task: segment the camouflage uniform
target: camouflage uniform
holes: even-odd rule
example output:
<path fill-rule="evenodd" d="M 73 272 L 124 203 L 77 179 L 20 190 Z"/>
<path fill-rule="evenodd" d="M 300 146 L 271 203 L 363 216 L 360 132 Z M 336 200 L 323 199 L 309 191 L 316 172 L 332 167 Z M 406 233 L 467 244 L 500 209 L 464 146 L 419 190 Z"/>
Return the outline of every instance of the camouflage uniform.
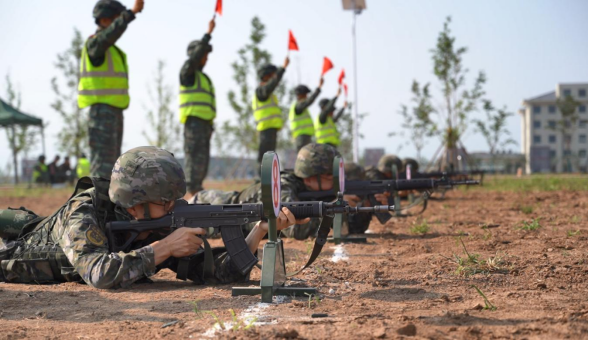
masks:
<path fill-rule="evenodd" d="M 348 234 L 361 234 L 365 232 L 368 228 L 372 219 L 372 214 L 362 213 L 364 214 L 348 214 L 348 219 L 344 220 L 344 224 L 347 224 Z M 351 162 L 346 162 L 344 166 L 346 180 L 352 181 L 365 179 L 365 173 L 363 168 L 359 165 L 355 163 Z M 370 201 L 365 200 L 358 205 L 370 206 Z"/>
<path fill-rule="evenodd" d="M 397 166 L 397 171 L 399 172 L 403 171 L 402 167 L 403 165 L 401 159 L 394 155 L 388 154 L 381 157 L 376 167 L 372 166 L 367 168 L 365 174 L 367 180 L 388 180 L 392 178 L 385 173 L 390 173 L 392 170 L 392 166 L 395 165 Z"/>
<path fill-rule="evenodd" d="M 174 200 L 184 195 L 186 186 L 182 169 L 171 153 L 155 147 L 139 147 L 125 153 L 117 161 L 113 170 L 112 181 L 92 179 L 96 186 L 76 195 L 49 217 L 41 222 L 29 234 L 26 226 L 24 234 L 17 241 L 19 247 L 11 252 L 3 252 L 0 247 L 1 262 L 0 281 L 35 283 L 47 283 L 67 281 L 83 281 L 96 288 L 110 288 L 127 287 L 137 281 L 149 277 L 165 267 L 176 271 L 178 259 L 171 257 L 159 265 L 155 265 L 154 250 L 149 244 L 163 236 L 153 233 L 145 240 L 134 243 L 130 252 L 110 252 L 105 230 L 107 222 L 115 220 L 127 221 L 134 219 L 124 208 L 147 202 L 144 198 L 156 198 L 160 201 Z M 223 283 L 242 280 L 248 277 L 241 275 L 223 248 L 213 249 L 215 268 L 213 282 Z M 10 231 L 14 235 L 15 229 L 22 228 L 22 222 L 32 220 L 34 215 L 24 211 L 0 211 L 0 222 L 0 231 Z M 197 283 L 203 283 L 202 251 L 195 256 L 194 266 L 187 277 Z"/>
<path fill-rule="evenodd" d="M 298 193 L 308 191 L 302 178 L 322 174 L 332 175 L 332 166 L 335 155 L 339 155 L 335 148 L 325 144 L 311 143 L 299 151 L 295 165 L 294 173 L 288 172 L 282 172 L 281 177 L 281 202 L 291 202 L 300 201 L 298 198 Z M 226 192 L 218 190 L 210 190 L 199 192 L 195 200 L 199 203 L 224 204 L 260 203 L 262 195 L 260 183 L 257 183 L 240 192 Z M 311 219 L 310 223 L 294 225 L 281 231 L 284 236 L 291 237 L 300 240 L 315 236 L 320 224 L 320 219 Z M 246 230 L 251 230 L 255 224 L 250 224 Z"/>
<path fill-rule="evenodd" d="M 89 114 L 88 130 L 91 161 L 91 176 L 98 177 L 109 178 L 114 164 L 121 153 L 123 134 L 123 109 L 105 104 L 99 103 L 91 106 Z M 95 34 L 86 40 L 86 46 L 89 58 L 91 62 L 94 66 L 102 65 L 105 60 L 106 51 L 115 44 L 125 31 L 129 23 L 135 19 L 135 14 L 130 10 L 124 10 L 108 27 L 104 28 L 99 27 Z"/>
<path fill-rule="evenodd" d="M 189 193 L 193 193 L 203 190 L 202 184 L 207 175 L 210 156 L 210 140 L 214 129 L 212 120 L 205 120 L 195 116 L 189 116 L 184 125 L 184 143 L 185 165 L 184 169 L 187 176 L 187 189 Z M 211 38 L 211 34 L 205 34 L 201 40 L 196 44 L 191 43 L 188 50 L 189 58 L 184 64 L 180 73 L 180 84 L 187 87 L 193 86 L 199 73 L 203 73 L 202 70 L 201 60 L 208 50 Z"/>

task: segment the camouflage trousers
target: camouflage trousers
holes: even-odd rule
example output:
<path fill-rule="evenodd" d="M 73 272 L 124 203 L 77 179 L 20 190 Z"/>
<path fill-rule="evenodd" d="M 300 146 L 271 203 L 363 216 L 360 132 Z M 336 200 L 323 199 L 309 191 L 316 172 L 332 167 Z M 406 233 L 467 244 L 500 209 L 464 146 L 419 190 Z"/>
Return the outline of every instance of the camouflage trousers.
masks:
<path fill-rule="evenodd" d="M 258 160 L 258 164 L 261 164 L 263 157 L 264 153 L 268 151 L 275 151 L 277 144 L 277 137 L 278 129 L 274 128 L 270 128 L 270 129 L 259 131 L 259 143 Z M 261 168 L 259 168 L 258 171 L 261 172 Z"/>
<path fill-rule="evenodd" d="M 184 147 L 185 159 L 184 170 L 186 175 L 187 185 L 187 191 L 193 194 L 203 189 L 202 184 L 207 174 L 210 157 L 210 141 L 213 131 L 213 127 L 212 122 L 201 119 L 197 117 L 192 116 L 187 118 L 184 129 Z"/>
<path fill-rule="evenodd" d="M 303 147 L 308 144 L 312 143 L 312 136 L 310 135 L 306 135 L 302 134 L 304 135 L 300 135 L 295 138 L 296 151 L 298 152 Z"/>
<path fill-rule="evenodd" d="M 89 139 L 91 171 L 91 176 L 96 177 L 110 178 L 114 165 L 117 159 L 121 154 L 121 150 L 123 134 L 123 109 L 118 108 L 105 104 L 95 104 L 90 107 L 88 129 Z"/>

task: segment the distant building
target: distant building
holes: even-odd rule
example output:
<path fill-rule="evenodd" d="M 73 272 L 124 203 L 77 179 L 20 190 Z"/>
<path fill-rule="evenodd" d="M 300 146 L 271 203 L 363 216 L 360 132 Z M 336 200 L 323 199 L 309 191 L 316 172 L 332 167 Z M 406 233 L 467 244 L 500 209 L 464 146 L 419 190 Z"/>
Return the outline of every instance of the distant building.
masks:
<path fill-rule="evenodd" d="M 562 83 L 557 85 L 556 90 L 543 95 L 523 100 L 523 108 L 519 110 L 522 120 L 521 131 L 522 139 L 521 150 L 525 157 L 525 170 L 526 174 L 541 172 L 550 172 L 577 171 L 587 172 L 587 138 L 588 132 L 587 99 L 588 83 L 578 83 L 572 84 Z M 555 129 L 562 117 L 557 105 L 557 99 L 571 95 L 579 104 L 577 111 L 579 118 L 575 128 L 571 130 L 572 134 L 565 136 Z M 565 144 L 570 141 L 570 156 L 565 151 Z"/>
<path fill-rule="evenodd" d="M 469 153 L 470 158 L 478 170 L 483 170 L 489 173 L 516 174 L 518 168 L 524 168 L 525 162 L 525 155 L 518 153 L 514 153 L 510 150 L 508 151 L 502 151 L 493 155 L 487 152 L 479 152 Z"/>
<path fill-rule="evenodd" d="M 385 149 L 383 148 L 365 148 L 364 151 L 364 166 L 376 166 L 381 157 L 385 155 Z"/>

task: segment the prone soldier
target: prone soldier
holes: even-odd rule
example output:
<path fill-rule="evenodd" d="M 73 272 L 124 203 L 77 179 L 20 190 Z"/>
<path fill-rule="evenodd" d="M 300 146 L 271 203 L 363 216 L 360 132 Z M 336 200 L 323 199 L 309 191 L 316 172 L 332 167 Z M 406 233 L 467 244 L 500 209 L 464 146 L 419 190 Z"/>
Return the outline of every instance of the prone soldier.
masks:
<path fill-rule="evenodd" d="M 0 281 L 27 283 L 50 283 L 70 281 L 84 282 L 94 287 L 103 289 L 125 287 L 151 276 L 164 267 L 177 272 L 179 268 L 179 258 L 190 256 L 197 257 L 186 277 L 197 283 L 210 282 L 224 283 L 244 280 L 250 275 L 248 270 L 245 275 L 239 272 L 223 248 L 213 249 L 214 259 L 214 272 L 212 278 L 204 278 L 203 272 L 202 239 L 197 236 L 207 233 L 204 229 L 181 227 L 164 236 L 148 230 L 138 236 L 128 252 L 110 252 L 105 228 L 109 222 L 154 219 L 163 217 L 174 208 L 175 201 L 185 195 L 186 185 L 184 174 L 181 166 L 171 153 L 156 147 L 140 147 L 129 150 L 119 157 L 113 169 L 110 180 L 99 178 L 83 178 L 78 183 L 74 195 L 60 208 L 48 217 L 39 217 L 25 208 L 0 210 Z M 251 252 L 255 253 L 268 228 L 267 223 L 257 222 L 245 240 Z M 298 222 L 303 224 L 309 220 L 297 221 L 288 209 L 283 208 L 277 219 L 277 228 L 281 230 Z M 78 193 L 77 188 L 87 189 Z"/>

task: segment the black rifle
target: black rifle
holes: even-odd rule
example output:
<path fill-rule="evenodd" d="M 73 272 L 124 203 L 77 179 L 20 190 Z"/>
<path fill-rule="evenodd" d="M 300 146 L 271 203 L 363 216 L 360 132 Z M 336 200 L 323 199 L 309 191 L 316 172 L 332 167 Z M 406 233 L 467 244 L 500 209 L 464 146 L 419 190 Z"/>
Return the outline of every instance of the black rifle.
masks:
<path fill-rule="evenodd" d="M 173 210 L 169 214 L 157 219 L 125 221 L 113 221 L 106 224 L 107 235 L 111 252 L 129 252 L 133 243 L 142 232 L 149 231 L 157 232 L 164 236 L 181 227 L 194 227 L 211 228 L 220 233 L 228 253 L 231 259 L 242 274 L 246 274 L 258 261 L 256 257 L 249 249 L 244 237 L 242 227 L 248 223 L 265 220 L 262 204 L 241 204 L 219 205 L 199 204 L 189 205 L 184 199 L 176 200 Z M 394 207 L 381 205 L 373 207 L 350 207 L 340 195 L 337 200 L 331 202 L 315 201 L 282 203 L 282 207 L 287 207 L 297 219 L 317 217 L 332 217 L 337 213 L 372 213 L 393 211 Z M 210 257 L 208 261 L 212 267 L 212 254 L 206 250 L 208 244 L 205 240 L 205 258 Z M 205 274 L 211 275 L 214 270 L 205 268 Z"/>
<path fill-rule="evenodd" d="M 434 178 L 439 178 L 446 177 L 444 178 L 463 177 L 468 177 L 473 175 L 477 175 L 484 176 L 485 172 L 484 170 L 474 170 L 470 171 L 466 171 L 444 172 L 440 171 L 424 172 L 411 172 L 411 179 Z M 406 179 L 407 177 L 406 172 L 398 172 L 398 179 Z"/>
<path fill-rule="evenodd" d="M 344 194 L 351 195 L 355 195 L 363 198 L 367 196 L 373 206 L 377 203 L 374 194 L 381 194 L 387 192 L 409 190 L 430 190 L 438 188 L 448 188 L 459 185 L 475 185 L 480 183 L 474 180 L 460 180 L 458 181 L 448 180 L 446 175 L 439 179 L 433 179 L 425 178 L 421 179 L 399 180 L 353 180 L 345 181 Z M 334 190 L 327 190 L 325 191 L 311 191 L 298 193 L 299 200 L 324 200 L 335 197 Z M 391 217 L 389 213 L 378 212 L 375 215 L 382 224 L 386 223 Z M 394 198 L 390 195 L 388 204 L 393 205 Z"/>

